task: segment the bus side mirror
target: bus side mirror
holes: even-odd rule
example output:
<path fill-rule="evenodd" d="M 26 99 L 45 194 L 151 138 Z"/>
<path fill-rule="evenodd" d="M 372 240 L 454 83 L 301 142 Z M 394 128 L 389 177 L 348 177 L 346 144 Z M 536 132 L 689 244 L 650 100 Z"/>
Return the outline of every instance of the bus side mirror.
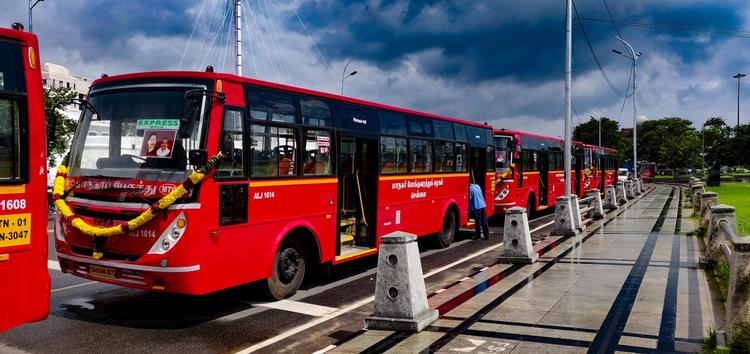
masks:
<path fill-rule="evenodd" d="M 206 150 L 204 149 L 198 149 L 194 150 L 189 150 L 188 155 L 189 160 L 189 164 L 193 166 L 201 166 L 205 165 L 208 159 L 208 155 Z"/>

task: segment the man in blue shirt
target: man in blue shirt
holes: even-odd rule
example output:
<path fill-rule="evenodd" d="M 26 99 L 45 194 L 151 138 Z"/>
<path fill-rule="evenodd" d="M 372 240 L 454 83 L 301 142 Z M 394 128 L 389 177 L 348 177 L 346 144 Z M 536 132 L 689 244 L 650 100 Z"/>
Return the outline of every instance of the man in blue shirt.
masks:
<path fill-rule="evenodd" d="M 483 231 L 485 240 L 489 239 L 489 227 L 486 212 L 486 204 L 484 198 L 483 192 L 480 186 L 474 183 L 470 183 L 469 194 L 469 210 L 474 211 L 475 225 L 475 238 L 481 238 Z"/>

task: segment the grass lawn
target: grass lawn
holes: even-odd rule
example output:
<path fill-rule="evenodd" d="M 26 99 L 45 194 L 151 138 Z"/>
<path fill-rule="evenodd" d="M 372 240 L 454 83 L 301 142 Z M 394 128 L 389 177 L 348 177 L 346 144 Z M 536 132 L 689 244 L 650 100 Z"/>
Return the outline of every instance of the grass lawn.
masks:
<path fill-rule="evenodd" d="M 659 175 L 652 177 L 656 180 L 670 180 L 674 179 L 674 177 L 670 175 Z"/>
<path fill-rule="evenodd" d="M 721 187 L 706 187 L 707 191 L 717 192 L 720 204 L 725 204 L 733 206 L 736 208 L 736 214 L 738 225 L 741 235 L 746 235 L 750 234 L 750 183 L 734 182 L 736 183 L 721 183 Z"/>

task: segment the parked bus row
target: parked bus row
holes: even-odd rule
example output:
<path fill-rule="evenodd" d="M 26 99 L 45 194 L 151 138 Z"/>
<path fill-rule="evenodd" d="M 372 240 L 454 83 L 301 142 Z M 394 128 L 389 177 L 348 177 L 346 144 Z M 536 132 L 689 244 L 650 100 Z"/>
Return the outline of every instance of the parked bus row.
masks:
<path fill-rule="evenodd" d="M 555 198 L 564 192 L 562 140 L 515 131 L 495 130 L 487 125 L 213 71 L 210 67 L 204 72 L 152 72 L 103 77 L 92 83 L 88 101 L 76 102 L 83 109 L 66 163 L 59 168 L 53 193 L 58 211 L 54 224 L 54 240 L 61 271 L 80 277 L 139 289 L 199 295 L 259 280 L 270 298 L 282 299 L 294 294 L 312 267 L 335 265 L 376 253 L 380 236 L 396 231 L 433 236 L 440 247 L 449 247 L 460 227 L 473 223 L 467 206 L 470 182 L 481 186 L 490 212 L 501 213 L 510 206 L 524 206 L 533 213 L 554 205 Z M 30 127 L 45 125 L 36 37 L 19 29 L 0 31 L 0 162 L 0 279 L 0 290 L 18 300 L 0 304 L 0 331 L 23 322 L 45 318 L 49 308 L 49 276 L 46 269 L 47 243 L 45 186 L 47 166 L 44 132 L 29 135 Z M 614 150 L 575 143 L 575 190 L 580 194 L 613 182 L 618 156 Z"/>

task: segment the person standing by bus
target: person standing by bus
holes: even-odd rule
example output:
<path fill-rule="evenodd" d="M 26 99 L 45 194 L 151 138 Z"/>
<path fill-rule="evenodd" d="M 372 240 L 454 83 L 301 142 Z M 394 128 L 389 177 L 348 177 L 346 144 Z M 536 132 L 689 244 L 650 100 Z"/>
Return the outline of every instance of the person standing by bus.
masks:
<path fill-rule="evenodd" d="M 486 212 L 486 205 L 481 187 L 474 183 L 470 183 L 469 194 L 469 210 L 474 212 L 475 224 L 475 234 L 474 238 L 482 238 L 482 233 L 484 233 L 484 239 L 488 240 L 490 235 Z"/>

